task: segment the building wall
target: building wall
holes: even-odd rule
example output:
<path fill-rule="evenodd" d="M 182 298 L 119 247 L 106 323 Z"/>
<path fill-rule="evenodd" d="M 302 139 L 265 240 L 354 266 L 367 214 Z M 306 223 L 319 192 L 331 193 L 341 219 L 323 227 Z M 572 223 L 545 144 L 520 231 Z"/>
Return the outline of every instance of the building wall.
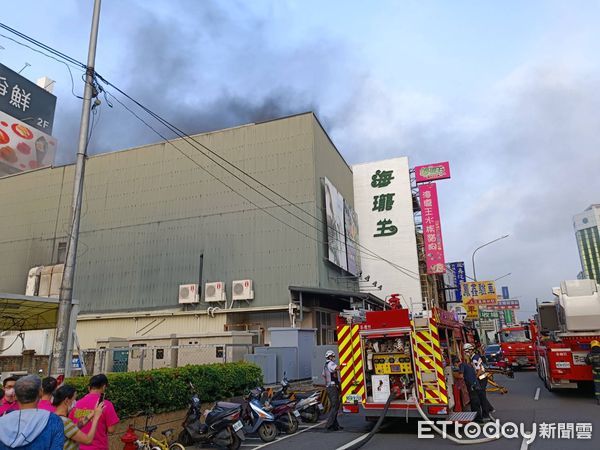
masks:
<path fill-rule="evenodd" d="M 382 298 L 395 293 L 401 294 L 406 303 L 411 303 L 417 311 L 421 309 L 422 298 L 419 274 L 417 247 L 409 173 L 408 157 L 398 158 L 353 166 L 355 207 L 358 217 L 361 244 L 367 249 L 395 264 L 399 269 L 380 259 L 363 253 L 361 257 L 363 276 L 369 275 L 371 282 L 377 281 L 383 288 L 375 294 Z M 378 170 L 393 171 L 393 178 L 389 186 L 377 188 L 371 186 L 372 176 Z M 391 210 L 373 211 L 374 196 L 394 193 Z M 379 220 L 389 219 L 392 225 L 398 228 L 395 235 L 376 237 Z"/>
<path fill-rule="evenodd" d="M 199 282 L 200 254 L 204 255 L 203 281 L 224 281 L 231 299 L 231 282 L 236 279 L 253 279 L 255 295 L 251 305 L 260 308 L 289 303 L 288 285 L 338 287 L 336 280 L 330 280 L 331 270 L 323 260 L 324 250 L 312 219 L 303 217 L 307 224 L 274 206 L 185 142 L 178 140 L 171 142 L 205 169 L 197 167 L 167 142 L 92 157 L 88 160 L 74 296 L 79 299 L 82 312 L 135 311 L 178 306 L 178 285 Z M 352 199 L 351 172 L 311 113 L 273 121 L 199 135 L 195 138 L 307 211 L 322 214 L 319 177 L 327 175 L 348 200 Z M 0 190 L 11 194 L 0 196 L 0 221 L 6 226 L 0 241 L 0 291 L 23 294 L 28 268 L 55 263 L 58 244 L 67 240 L 74 166 L 67 166 L 20 174 L 0 180 Z M 293 230 L 267 214 L 265 210 L 300 231 Z M 247 200 L 232 192 L 230 187 L 242 193 Z M 216 180 L 227 180 L 228 188 Z M 285 202 L 271 194 L 278 204 Z"/>

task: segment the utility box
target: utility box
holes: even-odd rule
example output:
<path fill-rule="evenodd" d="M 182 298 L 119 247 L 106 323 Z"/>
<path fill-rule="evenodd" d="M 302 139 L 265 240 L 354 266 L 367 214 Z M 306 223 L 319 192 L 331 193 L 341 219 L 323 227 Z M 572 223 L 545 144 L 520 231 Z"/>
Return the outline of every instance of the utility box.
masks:
<path fill-rule="evenodd" d="M 297 373 L 294 379 L 307 379 L 312 377 L 312 357 L 316 343 L 316 329 L 284 328 L 282 327 L 268 328 L 271 338 L 271 347 L 278 348 L 297 348 Z M 288 377 L 291 378 L 293 374 L 287 373 Z"/>

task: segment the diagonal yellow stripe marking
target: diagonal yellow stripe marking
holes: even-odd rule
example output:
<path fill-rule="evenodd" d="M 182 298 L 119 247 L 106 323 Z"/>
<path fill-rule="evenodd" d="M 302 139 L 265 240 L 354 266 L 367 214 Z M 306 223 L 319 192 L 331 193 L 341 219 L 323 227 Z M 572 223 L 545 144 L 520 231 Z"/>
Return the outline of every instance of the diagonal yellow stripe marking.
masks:
<path fill-rule="evenodd" d="M 345 351 L 343 355 L 340 356 L 340 361 L 344 361 L 344 363 L 350 363 L 352 352 L 352 348 L 350 345 L 346 351 Z"/>
<path fill-rule="evenodd" d="M 417 338 L 417 342 L 426 348 L 426 350 L 433 354 L 434 350 L 433 351 L 433 347 L 430 342 L 431 341 L 426 341 L 418 337 Z M 421 353 L 421 349 L 420 351 L 418 348 L 417 346 L 417 352 L 420 353 Z"/>
<path fill-rule="evenodd" d="M 349 332 L 350 328 L 349 326 L 344 326 L 340 328 L 338 332 L 338 341 L 339 341 L 345 337 L 348 332 Z"/>

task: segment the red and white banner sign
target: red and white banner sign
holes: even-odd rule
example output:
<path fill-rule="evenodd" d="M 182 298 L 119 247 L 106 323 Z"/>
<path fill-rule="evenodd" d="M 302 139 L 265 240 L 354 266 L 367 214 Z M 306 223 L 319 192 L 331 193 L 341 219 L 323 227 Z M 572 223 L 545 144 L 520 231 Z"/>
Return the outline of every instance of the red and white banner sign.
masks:
<path fill-rule="evenodd" d="M 428 274 L 437 274 L 446 272 L 444 253 L 438 202 L 437 191 L 435 183 L 420 185 L 419 190 L 421 208 L 424 243 L 427 271 Z"/>
<path fill-rule="evenodd" d="M 516 310 L 520 309 L 520 303 L 518 299 L 499 299 L 496 305 L 485 305 L 485 309 L 492 310 Z"/>

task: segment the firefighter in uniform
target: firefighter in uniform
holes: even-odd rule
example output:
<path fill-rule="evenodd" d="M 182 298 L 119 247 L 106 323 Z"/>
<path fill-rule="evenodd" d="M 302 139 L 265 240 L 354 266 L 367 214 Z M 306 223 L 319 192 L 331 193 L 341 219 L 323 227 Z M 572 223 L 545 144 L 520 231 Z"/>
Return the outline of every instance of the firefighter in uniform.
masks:
<path fill-rule="evenodd" d="M 336 431 L 344 429 L 339 424 L 337 418 L 340 405 L 340 378 L 338 365 L 334 362 L 335 354 L 332 350 L 328 350 L 325 355 L 326 360 L 324 365 L 323 374 L 330 406 L 330 410 L 326 425 L 326 429 L 330 431 Z"/>
<path fill-rule="evenodd" d="M 596 401 L 600 406 L 600 341 L 594 339 L 591 343 L 591 349 L 590 353 L 586 356 L 585 363 L 592 366 L 593 379 L 594 383 Z"/>

